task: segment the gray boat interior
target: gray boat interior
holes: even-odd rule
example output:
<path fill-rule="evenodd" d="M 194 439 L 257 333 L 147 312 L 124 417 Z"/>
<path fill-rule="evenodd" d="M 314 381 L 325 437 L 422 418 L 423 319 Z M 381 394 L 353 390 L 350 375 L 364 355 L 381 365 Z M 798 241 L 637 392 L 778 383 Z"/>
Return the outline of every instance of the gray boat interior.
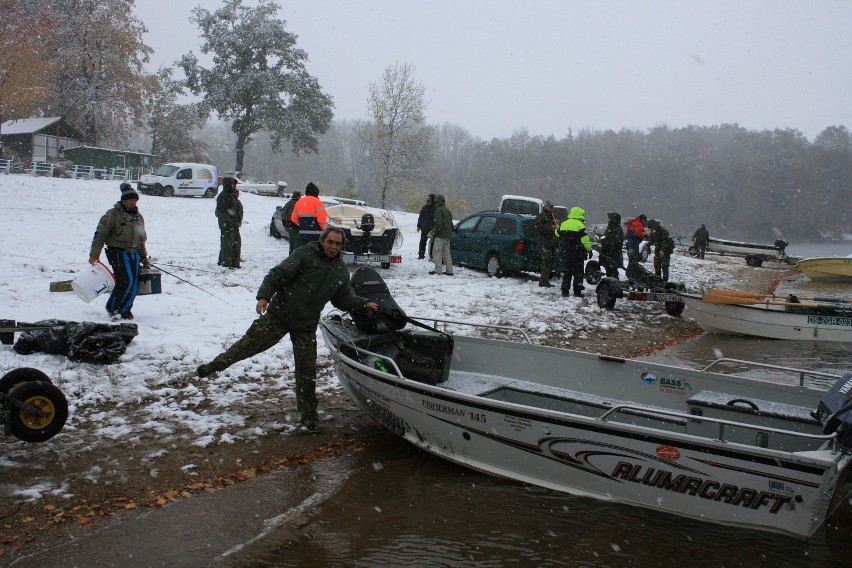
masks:
<path fill-rule="evenodd" d="M 410 347 L 410 335 L 419 337 L 419 349 L 435 346 L 438 350 L 427 354 L 439 368 L 437 381 L 423 381 L 430 388 L 451 390 L 459 395 L 532 409 L 541 420 L 593 420 L 631 429 L 641 428 L 784 452 L 798 452 L 837 448 L 838 435 L 823 432 L 826 412 L 818 413 L 828 385 L 844 380 L 852 381 L 852 373 L 843 378 L 816 373 L 809 377 L 801 370 L 786 384 L 703 370 L 682 368 L 551 347 L 453 334 L 448 353 L 444 333 L 422 329 L 387 332 L 373 335 L 361 334 L 346 314 L 336 314 L 322 321 L 327 340 L 332 340 L 342 360 L 362 372 L 417 381 L 403 373 L 395 362 L 401 351 Z M 383 362 L 384 371 L 375 367 L 376 359 Z"/>

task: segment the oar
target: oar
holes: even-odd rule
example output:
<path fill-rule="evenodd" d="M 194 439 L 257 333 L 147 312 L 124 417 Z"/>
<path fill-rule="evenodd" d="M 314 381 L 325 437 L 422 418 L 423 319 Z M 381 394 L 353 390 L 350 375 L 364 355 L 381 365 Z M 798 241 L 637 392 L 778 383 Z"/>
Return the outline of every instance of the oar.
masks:
<path fill-rule="evenodd" d="M 758 298 L 744 298 L 742 297 L 717 295 L 705 295 L 701 300 L 705 303 L 739 305 L 769 305 L 786 306 L 815 309 L 816 308 L 822 308 L 838 310 L 844 313 L 850 310 L 848 307 L 840 304 L 835 304 L 819 303 L 821 304 L 762 300 Z"/>
<path fill-rule="evenodd" d="M 787 297 L 771 293 L 761 293 L 745 291 L 718 289 L 710 289 L 706 294 L 713 295 L 720 295 L 732 297 L 757 298 L 765 298 L 767 297 L 778 298 Z M 852 302 L 852 299 L 846 298 L 834 298 L 810 296 L 802 296 L 796 295 L 797 298 L 807 300 L 822 302 L 839 303 L 847 303 Z"/>

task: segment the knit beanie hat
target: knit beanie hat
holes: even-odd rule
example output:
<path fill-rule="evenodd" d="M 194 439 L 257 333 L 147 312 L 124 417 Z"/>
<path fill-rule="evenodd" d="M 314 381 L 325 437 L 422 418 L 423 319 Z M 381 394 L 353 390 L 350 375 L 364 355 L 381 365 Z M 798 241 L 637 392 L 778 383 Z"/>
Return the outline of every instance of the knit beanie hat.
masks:
<path fill-rule="evenodd" d="M 130 199 L 139 199 L 139 195 L 129 182 L 123 182 L 120 186 L 121 196 L 121 200 Z"/>
<path fill-rule="evenodd" d="M 319 195 L 319 187 L 312 182 L 309 182 L 307 186 L 305 191 L 307 196 L 315 196 L 315 197 Z"/>

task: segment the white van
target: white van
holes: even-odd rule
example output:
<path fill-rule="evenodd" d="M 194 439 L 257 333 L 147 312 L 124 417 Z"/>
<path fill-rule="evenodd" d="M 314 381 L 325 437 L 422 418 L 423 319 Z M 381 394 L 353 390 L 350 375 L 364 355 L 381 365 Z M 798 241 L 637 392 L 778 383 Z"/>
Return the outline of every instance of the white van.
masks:
<path fill-rule="evenodd" d="M 207 198 L 214 198 L 218 191 L 218 173 L 216 167 L 208 164 L 186 163 L 169 163 L 161 166 L 152 174 L 141 175 L 138 185 L 138 192 L 153 195 L 161 195 L 166 197 L 177 196 L 183 196 L 187 197 L 200 196 Z"/>
<path fill-rule="evenodd" d="M 501 199 L 500 212 L 536 216 L 543 210 L 544 200 L 532 197 L 513 195 L 503 195 Z M 568 218 L 569 211 L 567 207 L 554 205 L 553 211 L 556 218 L 560 223 Z"/>

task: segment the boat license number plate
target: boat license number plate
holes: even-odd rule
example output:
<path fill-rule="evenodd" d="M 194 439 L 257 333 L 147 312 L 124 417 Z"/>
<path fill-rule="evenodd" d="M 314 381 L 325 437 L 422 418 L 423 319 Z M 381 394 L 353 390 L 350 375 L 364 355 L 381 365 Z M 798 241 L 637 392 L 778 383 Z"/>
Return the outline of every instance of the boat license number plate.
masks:
<path fill-rule="evenodd" d="M 390 262 L 389 258 L 385 255 L 371 254 L 365 255 L 354 255 L 354 262 Z"/>

